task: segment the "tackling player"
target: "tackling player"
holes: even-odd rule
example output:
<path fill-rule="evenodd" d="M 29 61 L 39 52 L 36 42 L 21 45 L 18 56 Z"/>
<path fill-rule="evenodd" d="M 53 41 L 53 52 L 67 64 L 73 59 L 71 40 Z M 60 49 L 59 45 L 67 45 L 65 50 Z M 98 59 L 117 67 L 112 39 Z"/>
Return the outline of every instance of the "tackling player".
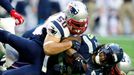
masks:
<path fill-rule="evenodd" d="M 41 25 L 42 26 L 37 27 L 33 33 L 33 35 L 31 38 L 31 40 L 27 40 L 27 39 L 16 36 L 4 30 L 0 30 L 0 35 L 3 35 L 0 37 L 0 41 L 4 43 L 7 43 L 16 49 L 19 53 L 20 54 L 19 59 L 25 60 L 25 61 L 30 63 L 30 65 L 28 65 L 21 67 L 17 69 L 9 70 L 2 72 L 3 75 L 39 75 L 43 72 L 41 72 L 42 63 L 43 65 L 44 56 L 46 54 L 49 55 L 57 54 L 67 50 L 67 49 L 72 48 L 78 50 L 80 45 L 80 43 L 79 42 L 74 40 L 66 42 L 61 42 L 61 39 L 65 37 L 67 37 L 71 35 L 79 35 L 83 33 L 86 29 L 88 24 L 88 20 L 87 17 L 88 15 L 86 6 L 81 2 L 79 1 L 73 1 L 69 3 L 67 9 L 63 12 L 58 13 L 49 17 L 45 24 Z M 44 51 L 43 53 L 43 49 Z"/>

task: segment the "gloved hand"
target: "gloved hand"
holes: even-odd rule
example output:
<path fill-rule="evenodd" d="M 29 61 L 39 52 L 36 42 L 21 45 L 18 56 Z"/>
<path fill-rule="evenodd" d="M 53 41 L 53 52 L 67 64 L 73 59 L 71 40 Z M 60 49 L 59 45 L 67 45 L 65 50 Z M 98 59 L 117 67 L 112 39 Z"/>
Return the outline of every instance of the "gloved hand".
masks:
<path fill-rule="evenodd" d="M 84 67 L 87 63 L 85 59 L 78 53 L 77 52 L 72 55 L 72 56 L 74 60 L 73 62 L 72 69 L 73 67 L 73 72 L 79 72 L 82 71 L 80 72 L 84 71 L 85 67 Z"/>
<path fill-rule="evenodd" d="M 16 13 L 16 9 L 15 11 L 14 9 L 10 11 L 10 16 L 14 18 L 14 19 L 18 21 L 14 24 L 18 25 L 22 24 L 24 22 L 24 18 L 17 12 Z"/>
<path fill-rule="evenodd" d="M 82 44 L 76 40 L 72 40 L 72 47 L 71 48 L 75 49 L 77 52 L 80 48 L 80 44 Z"/>

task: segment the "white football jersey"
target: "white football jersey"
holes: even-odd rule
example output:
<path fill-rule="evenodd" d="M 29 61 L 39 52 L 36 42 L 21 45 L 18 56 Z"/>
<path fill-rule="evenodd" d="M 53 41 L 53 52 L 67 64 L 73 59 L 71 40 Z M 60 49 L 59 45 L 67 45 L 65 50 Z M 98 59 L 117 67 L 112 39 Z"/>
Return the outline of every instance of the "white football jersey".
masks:
<path fill-rule="evenodd" d="M 61 40 L 61 38 L 70 36 L 70 34 L 69 30 L 67 26 L 66 19 L 67 18 L 65 14 L 66 13 L 61 12 L 56 14 L 55 14 L 49 17 L 46 22 L 42 25 L 36 28 L 34 32 L 32 33 L 35 35 L 43 35 L 42 30 L 45 28 L 47 32 L 47 34 L 51 35 L 57 38 L 60 38 Z M 49 56 L 46 55 L 44 59 L 43 66 L 42 67 L 42 71 L 45 72 L 47 71 L 47 63 Z"/>
<path fill-rule="evenodd" d="M 49 17 L 44 24 L 36 28 L 34 32 L 32 33 L 35 35 L 41 35 L 42 33 L 42 29 L 45 28 L 46 28 L 47 32 L 47 34 L 53 35 L 54 36 L 58 38 L 64 37 L 68 37 L 70 34 L 68 27 L 67 29 L 66 17 L 65 13 L 61 12 L 56 14 L 55 14 Z"/>

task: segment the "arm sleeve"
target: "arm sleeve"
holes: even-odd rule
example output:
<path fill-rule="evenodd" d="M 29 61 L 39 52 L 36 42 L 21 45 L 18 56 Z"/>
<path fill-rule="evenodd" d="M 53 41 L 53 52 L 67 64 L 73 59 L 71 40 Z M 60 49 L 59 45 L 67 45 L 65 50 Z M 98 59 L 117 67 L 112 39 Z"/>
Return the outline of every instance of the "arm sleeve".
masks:
<path fill-rule="evenodd" d="M 62 28 L 61 31 L 58 27 L 57 28 L 55 24 L 52 23 L 54 22 L 50 22 L 47 26 L 46 28 L 47 30 L 47 34 L 51 35 L 57 38 L 59 38 L 63 37 L 61 32 Z"/>
<path fill-rule="evenodd" d="M 0 0 L 0 4 L 9 14 L 10 12 L 13 8 L 9 0 Z"/>

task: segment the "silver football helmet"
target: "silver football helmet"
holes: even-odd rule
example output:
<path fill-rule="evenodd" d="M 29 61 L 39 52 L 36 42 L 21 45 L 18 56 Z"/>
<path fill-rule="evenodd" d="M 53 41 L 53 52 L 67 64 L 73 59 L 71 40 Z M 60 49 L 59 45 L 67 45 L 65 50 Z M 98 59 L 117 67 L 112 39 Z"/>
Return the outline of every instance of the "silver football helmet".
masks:
<path fill-rule="evenodd" d="M 68 27 L 70 31 L 71 34 L 79 34 L 83 33 L 86 29 L 88 25 L 88 13 L 86 5 L 80 1 L 72 1 L 70 2 L 69 2 L 65 11 L 67 17 L 67 21 Z"/>

